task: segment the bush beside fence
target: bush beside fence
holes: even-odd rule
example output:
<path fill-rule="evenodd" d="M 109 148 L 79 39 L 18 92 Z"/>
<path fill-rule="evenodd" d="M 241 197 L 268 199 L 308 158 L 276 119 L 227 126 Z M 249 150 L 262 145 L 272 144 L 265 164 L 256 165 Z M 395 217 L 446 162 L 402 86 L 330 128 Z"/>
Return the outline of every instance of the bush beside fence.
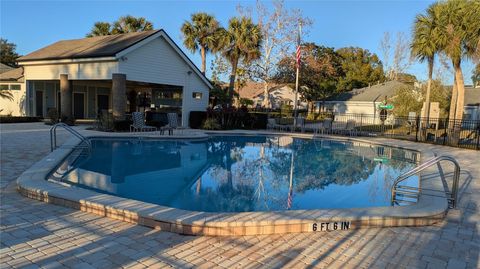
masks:
<path fill-rule="evenodd" d="M 0 123 L 19 123 L 38 122 L 42 120 L 42 118 L 40 117 L 20 116 L 0 116 Z"/>

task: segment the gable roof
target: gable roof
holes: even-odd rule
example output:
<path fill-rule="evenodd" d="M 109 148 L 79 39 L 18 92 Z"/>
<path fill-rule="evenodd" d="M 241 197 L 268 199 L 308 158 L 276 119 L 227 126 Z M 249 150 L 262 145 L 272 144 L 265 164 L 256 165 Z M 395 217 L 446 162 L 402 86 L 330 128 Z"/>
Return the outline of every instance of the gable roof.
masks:
<path fill-rule="evenodd" d="M 33 61 L 58 60 L 107 57 L 118 57 L 127 52 L 150 41 L 161 35 L 174 49 L 180 56 L 195 72 L 209 88 L 213 88 L 210 82 L 206 77 L 184 52 L 180 48 L 163 29 L 122 34 L 101 36 L 69 40 L 62 40 L 21 57 L 16 60 L 21 63 Z"/>
<path fill-rule="evenodd" d="M 12 69 L 6 72 L 1 73 L 0 76 L 0 81 L 19 82 L 23 82 L 23 78 L 24 76 L 23 71 L 23 67 L 19 67 L 19 68 Z"/>
<path fill-rule="evenodd" d="M 239 90 L 239 94 L 241 98 L 253 99 L 260 96 L 264 94 L 264 86 L 263 82 L 248 81 L 248 83 L 247 81 L 244 87 L 243 87 Z M 275 90 L 283 87 L 288 85 L 271 83 L 270 82 L 268 91 L 271 92 Z M 228 86 L 228 83 L 224 85 Z"/>
<path fill-rule="evenodd" d="M 384 83 L 358 89 L 354 89 L 348 92 L 344 92 L 337 95 L 331 97 L 326 100 L 329 101 L 342 101 L 365 102 L 379 102 L 383 101 L 385 97 L 390 98 L 394 96 L 397 89 L 401 87 L 408 86 L 408 84 L 397 81 L 389 81 Z"/>
<path fill-rule="evenodd" d="M 0 63 L 0 74 L 8 71 L 14 69 L 14 68 L 9 66 L 2 63 Z"/>
<path fill-rule="evenodd" d="M 150 31 L 138 32 L 123 34 L 100 36 L 79 39 L 67 40 L 62 40 L 23 56 L 16 60 L 20 62 L 29 61 L 48 60 L 71 59 L 85 58 L 102 57 L 114 56 L 119 52 L 135 44 L 160 31 L 161 30 L 152 30 Z"/>

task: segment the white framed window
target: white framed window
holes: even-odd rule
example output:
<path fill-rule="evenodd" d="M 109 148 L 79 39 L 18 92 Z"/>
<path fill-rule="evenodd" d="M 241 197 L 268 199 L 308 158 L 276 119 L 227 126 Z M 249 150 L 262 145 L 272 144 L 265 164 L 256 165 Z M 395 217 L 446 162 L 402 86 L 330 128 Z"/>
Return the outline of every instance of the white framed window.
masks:
<path fill-rule="evenodd" d="M 192 98 L 195 99 L 202 99 L 203 95 L 203 93 L 201 92 L 193 92 L 192 94 Z"/>

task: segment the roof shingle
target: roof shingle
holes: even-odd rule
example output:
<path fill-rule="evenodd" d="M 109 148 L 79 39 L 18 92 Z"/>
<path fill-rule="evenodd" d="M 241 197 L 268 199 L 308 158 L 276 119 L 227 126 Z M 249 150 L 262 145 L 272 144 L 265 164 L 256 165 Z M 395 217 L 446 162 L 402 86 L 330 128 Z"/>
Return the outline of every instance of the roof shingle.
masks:
<path fill-rule="evenodd" d="M 68 40 L 62 40 L 21 57 L 16 60 L 20 62 L 23 61 L 49 60 L 69 59 L 113 56 L 119 52 L 129 47 L 154 34 L 162 30 L 149 30 L 151 31 L 138 32 L 123 34 L 100 36 L 80 39 Z"/>
<path fill-rule="evenodd" d="M 326 100 L 328 101 L 347 101 L 366 102 L 383 101 L 385 97 L 390 98 L 394 96 L 397 89 L 401 87 L 407 86 L 407 84 L 397 81 L 389 81 L 384 83 L 383 83 L 369 87 L 366 87 L 358 89 L 354 89 L 348 92 L 341 93 L 337 95 L 331 97 Z"/>

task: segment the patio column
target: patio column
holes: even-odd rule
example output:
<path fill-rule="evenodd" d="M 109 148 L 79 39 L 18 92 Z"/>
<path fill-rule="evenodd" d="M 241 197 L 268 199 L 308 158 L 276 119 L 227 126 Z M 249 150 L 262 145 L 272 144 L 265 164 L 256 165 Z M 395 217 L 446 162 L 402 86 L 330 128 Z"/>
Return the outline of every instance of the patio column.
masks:
<path fill-rule="evenodd" d="M 125 119 L 126 103 L 127 103 L 126 96 L 126 74 L 114 73 L 112 76 L 112 110 L 114 119 L 123 120 Z"/>
<path fill-rule="evenodd" d="M 72 115 L 72 87 L 71 82 L 68 78 L 68 74 L 60 74 L 60 94 L 61 108 L 60 115 L 63 116 L 71 117 Z"/>

